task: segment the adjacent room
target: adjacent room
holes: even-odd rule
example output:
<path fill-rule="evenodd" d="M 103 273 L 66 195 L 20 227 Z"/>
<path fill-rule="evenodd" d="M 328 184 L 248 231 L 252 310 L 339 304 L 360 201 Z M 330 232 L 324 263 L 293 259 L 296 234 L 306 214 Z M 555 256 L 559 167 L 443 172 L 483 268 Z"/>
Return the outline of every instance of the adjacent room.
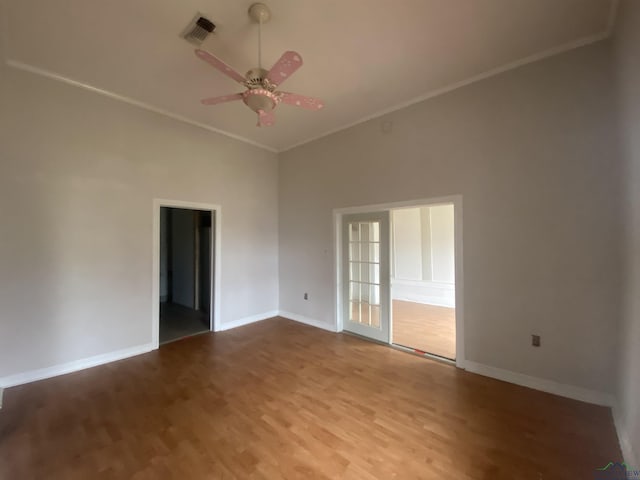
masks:
<path fill-rule="evenodd" d="M 392 210 L 393 273 L 391 283 L 393 343 L 402 346 L 448 359 L 456 360 L 455 279 L 455 252 L 454 207 L 452 203 L 443 205 L 421 206 Z"/>
<path fill-rule="evenodd" d="M 308 0 L 136 0 L 0 0 L 0 478 L 5 479 L 506 479 L 640 479 L 640 0 L 351 0 L 319 2 Z"/>

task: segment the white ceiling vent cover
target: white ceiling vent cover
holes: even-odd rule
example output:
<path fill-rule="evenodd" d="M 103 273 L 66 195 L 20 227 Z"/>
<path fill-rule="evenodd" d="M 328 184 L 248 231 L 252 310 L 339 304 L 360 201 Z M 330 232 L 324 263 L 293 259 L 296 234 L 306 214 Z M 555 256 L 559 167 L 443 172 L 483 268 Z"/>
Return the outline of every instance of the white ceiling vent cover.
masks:
<path fill-rule="evenodd" d="M 198 13 L 182 33 L 182 37 L 186 39 L 189 42 L 196 45 L 201 45 L 208 35 L 214 31 L 216 27 L 214 23 L 205 17 Z"/>

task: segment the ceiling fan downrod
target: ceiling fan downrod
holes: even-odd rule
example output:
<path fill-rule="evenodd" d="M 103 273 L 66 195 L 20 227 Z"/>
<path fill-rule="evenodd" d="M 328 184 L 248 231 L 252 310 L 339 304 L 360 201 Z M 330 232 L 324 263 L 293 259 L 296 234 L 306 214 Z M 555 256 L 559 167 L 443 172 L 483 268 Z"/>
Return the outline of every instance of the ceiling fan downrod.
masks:
<path fill-rule="evenodd" d="M 261 70 L 262 68 L 262 24 L 268 22 L 271 18 L 271 11 L 265 4 L 261 3 L 253 3 L 249 8 L 248 13 L 250 18 L 256 23 L 258 23 L 258 65 Z"/>

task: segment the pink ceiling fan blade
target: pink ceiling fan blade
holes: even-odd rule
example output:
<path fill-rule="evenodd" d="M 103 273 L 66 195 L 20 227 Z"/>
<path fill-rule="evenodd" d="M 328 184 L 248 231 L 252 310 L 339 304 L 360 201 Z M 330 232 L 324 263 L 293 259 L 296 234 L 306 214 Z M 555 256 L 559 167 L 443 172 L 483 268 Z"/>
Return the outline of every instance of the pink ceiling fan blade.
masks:
<path fill-rule="evenodd" d="M 286 51 L 274 65 L 268 73 L 266 79 L 274 85 L 278 86 L 293 74 L 297 69 L 301 67 L 303 63 L 301 55 L 293 51 Z"/>
<path fill-rule="evenodd" d="M 236 71 L 221 60 L 216 57 L 210 53 L 206 51 L 200 49 L 196 49 L 195 53 L 197 57 L 206 62 L 221 72 L 239 83 L 244 84 L 246 79 Z"/>
<path fill-rule="evenodd" d="M 258 121 L 257 126 L 261 127 L 264 126 L 271 126 L 275 124 L 275 115 L 273 111 L 265 112 L 264 110 L 260 110 L 256 113 L 258 113 Z"/>
<path fill-rule="evenodd" d="M 285 92 L 279 92 L 282 94 L 281 98 L 281 102 L 287 104 L 311 110 L 319 110 L 324 108 L 324 104 L 322 100 L 315 98 L 293 93 Z"/>
<path fill-rule="evenodd" d="M 239 100 L 243 98 L 242 92 L 237 94 L 233 94 L 215 97 L 206 98 L 201 100 L 201 103 L 205 105 L 212 105 Z"/>

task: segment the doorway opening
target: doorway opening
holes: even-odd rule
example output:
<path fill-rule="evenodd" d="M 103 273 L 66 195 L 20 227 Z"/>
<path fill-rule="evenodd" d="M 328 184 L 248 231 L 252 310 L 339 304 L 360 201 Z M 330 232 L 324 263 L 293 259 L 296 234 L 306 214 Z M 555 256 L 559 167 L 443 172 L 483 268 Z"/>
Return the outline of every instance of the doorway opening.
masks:
<path fill-rule="evenodd" d="M 336 230 L 336 330 L 349 332 L 419 354 L 454 363 L 464 369 L 463 269 L 462 260 L 462 196 L 440 197 L 442 198 L 338 209 L 334 211 Z"/>
<path fill-rule="evenodd" d="M 392 334 L 393 344 L 452 360 L 456 358 L 455 266 L 454 204 L 441 204 L 391 210 L 392 237 L 391 260 L 391 300 Z"/>
<path fill-rule="evenodd" d="M 160 210 L 159 237 L 159 345 L 212 330 L 213 255 L 215 215 L 215 211 L 161 206 Z"/>

